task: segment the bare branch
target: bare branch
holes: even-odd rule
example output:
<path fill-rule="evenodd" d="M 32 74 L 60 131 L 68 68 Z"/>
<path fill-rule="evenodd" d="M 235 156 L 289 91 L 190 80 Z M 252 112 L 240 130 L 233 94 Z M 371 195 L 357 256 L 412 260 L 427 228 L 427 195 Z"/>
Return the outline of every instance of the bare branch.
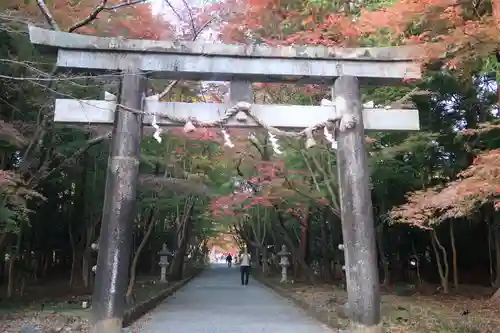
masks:
<path fill-rule="evenodd" d="M 183 0 L 185 6 L 187 7 L 191 22 L 193 36 L 192 37 L 192 41 L 195 41 L 207 26 L 214 21 L 214 18 L 212 18 L 206 22 L 198 29 L 196 29 L 193 16 L 190 8 L 185 0 Z M 164 90 L 159 94 L 159 98 L 160 100 L 164 98 L 179 81 L 180 80 L 175 80 L 171 82 L 170 82 Z M 170 0 L 164 0 L 167 4 L 172 10 L 177 17 L 182 21 L 182 17 L 169 1 Z"/>
<path fill-rule="evenodd" d="M 67 31 L 72 32 L 88 24 L 97 19 L 100 12 L 105 11 L 110 11 L 119 9 L 124 7 L 131 6 L 142 3 L 146 2 L 146 0 L 129 0 L 123 3 L 107 7 L 106 7 L 108 0 L 101 0 L 100 4 L 94 8 L 94 10 L 85 18 L 77 22 L 70 27 Z M 53 16 L 47 6 L 44 0 L 37 0 L 37 5 L 45 18 L 53 30 L 60 31 L 59 27 Z"/>
<path fill-rule="evenodd" d="M 136 0 L 132 1 L 128 0 L 126 2 L 111 6 L 106 7 L 108 0 L 101 0 L 100 4 L 94 8 L 94 10 L 85 18 L 79 21 L 69 28 L 67 32 L 72 32 L 92 22 L 97 19 L 99 14 L 103 11 L 110 11 L 119 9 L 124 7 L 131 6 L 142 3 L 146 2 L 146 0 Z"/>
<path fill-rule="evenodd" d="M 186 0 L 182 0 L 184 5 L 187 9 L 188 13 L 188 15 L 190 19 L 191 30 L 193 35 L 193 38 L 195 38 L 194 35 L 195 37 L 197 33 L 197 29 L 196 29 L 194 20 L 191 9 L 189 6 L 189 5 Z"/>
<path fill-rule="evenodd" d="M 173 12 L 180 21 L 182 21 L 182 16 L 180 14 L 170 2 L 169 0 L 164 0 L 167 5 L 171 8 Z"/>
<path fill-rule="evenodd" d="M 33 188 L 37 186 L 42 180 L 47 178 L 56 172 L 61 170 L 77 161 L 80 157 L 92 147 L 102 142 L 111 138 L 112 132 L 94 138 L 87 141 L 84 146 L 79 149 L 51 170 L 47 171 L 49 160 L 45 166 L 44 166 L 38 171 L 36 176 L 31 177 L 27 183 Z"/>
<path fill-rule="evenodd" d="M 143 3 L 147 1 L 148 0 L 137 0 L 133 1 L 127 0 L 126 2 L 112 6 L 106 7 L 105 6 L 104 10 L 109 11 L 119 9 L 128 6 L 132 6 L 134 5 Z"/>
<path fill-rule="evenodd" d="M 406 94 L 401 98 L 393 102 L 389 103 L 390 108 L 403 108 L 401 109 L 408 108 L 413 108 L 413 104 L 412 106 L 411 103 L 410 99 L 414 96 L 420 95 L 421 96 L 430 94 L 429 92 L 425 90 L 421 90 L 417 87 L 416 87 Z"/>
<path fill-rule="evenodd" d="M 52 170 L 48 171 L 50 160 L 43 163 L 36 173 L 36 175 L 31 176 L 28 182 L 32 187 L 36 187 L 40 181 L 46 178 L 55 172 L 71 164 L 94 145 L 98 144 L 111 136 L 111 133 L 97 137 L 88 141 L 85 146 L 78 150 L 71 156 L 66 159 Z M 72 32 L 79 28 L 88 24 L 97 19 L 99 13 L 105 10 L 112 10 L 144 2 L 146 0 L 135 0 L 109 7 L 106 7 L 108 0 L 101 0 L 100 4 L 84 19 L 80 20 L 68 29 L 68 32 Z M 47 112 L 43 117 L 32 139 L 24 153 L 22 164 L 28 164 L 28 156 L 33 148 L 37 149 L 41 143 L 46 132 L 46 127 L 52 120 L 53 116 L 53 112 Z M 37 4 L 41 12 L 51 27 L 56 31 L 60 31 L 60 29 L 44 0 L 37 0 Z M 56 65 L 48 76 L 48 84 L 42 87 L 53 92 L 52 86 L 56 83 L 52 79 L 56 71 Z M 22 165 L 21 168 L 26 167 L 26 165 Z M 32 85 L 37 83 L 32 81 Z"/>
<path fill-rule="evenodd" d="M 58 25 L 50 11 L 44 1 L 45 0 L 37 0 L 37 5 L 41 12 L 44 16 L 46 20 L 53 30 L 60 31 L 60 29 Z"/>
<path fill-rule="evenodd" d="M 216 18 L 210 18 L 212 19 L 208 20 L 194 33 L 193 40 L 194 41 L 198 38 L 201 33 L 202 32 L 204 31 L 206 27 L 212 23 L 215 19 Z"/>
<path fill-rule="evenodd" d="M 79 28 L 84 26 L 90 23 L 95 20 L 100 12 L 104 10 L 108 0 L 101 0 L 100 4 L 96 7 L 94 9 L 87 17 L 79 21 L 73 25 L 68 29 L 68 32 L 72 32 Z"/>
<path fill-rule="evenodd" d="M 179 81 L 180 80 L 175 80 L 171 82 L 170 82 L 164 90 L 159 94 L 159 98 L 160 100 L 164 98 L 170 91 Z"/>

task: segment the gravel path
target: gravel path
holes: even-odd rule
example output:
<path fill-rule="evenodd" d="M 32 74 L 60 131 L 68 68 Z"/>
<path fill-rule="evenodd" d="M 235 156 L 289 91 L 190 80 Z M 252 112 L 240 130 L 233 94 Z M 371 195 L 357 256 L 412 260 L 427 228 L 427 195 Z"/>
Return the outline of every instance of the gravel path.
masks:
<path fill-rule="evenodd" d="M 238 267 L 228 268 L 221 265 L 214 265 L 181 289 L 151 312 L 130 327 L 124 332 L 159 333 L 293 333 L 326 333 L 332 331 L 322 324 L 309 317 L 302 311 L 296 308 L 292 302 L 283 298 L 250 277 L 249 285 L 241 286 Z"/>

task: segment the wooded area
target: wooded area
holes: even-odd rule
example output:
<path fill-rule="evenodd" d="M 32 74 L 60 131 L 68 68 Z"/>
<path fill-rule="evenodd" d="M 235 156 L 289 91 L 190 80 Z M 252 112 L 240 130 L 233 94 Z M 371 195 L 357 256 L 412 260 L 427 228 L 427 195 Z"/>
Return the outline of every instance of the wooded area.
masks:
<path fill-rule="evenodd" d="M 110 130 L 108 125 L 63 125 L 54 123 L 54 98 L 103 99 L 103 90 L 118 93 L 117 75 L 61 74 L 54 71 L 55 58 L 29 44 L 26 24 L 86 34 L 160 40 L 197 40 L 210 30 L 211 38 L 230 43 L 279 45 L 304 44 L 350 47 L 419 45 L 424 79 L 417 83 L 404 79 L 399 88 L 371 86 L 362 89 L 364 103 L 395 109 L 414 106 L 420 111 L 420 133 L 370 132 L 366 138 L 371 174 L 371 188 L 377 238 L 378 261 L 384 294 L 425 296 L 458 304 L 457 315 L 476 315 L 468 301 L 478 299 L 498 316 L 500 289 L 500 215 L 498 211 L 500 138 L 500 64 L 500 1 L 397 0 L 321 1 L 228 0 L 200 7 L 166 2 L 170 17 L 153 16 L 150 6 L 141 1 L 6 1 L 0 3 L 0 127 L 1 153 L 0 258 L 0 307 L 10 309 L 56 299 L 63 301 L 91 293 L 96 255 L 90 245 L 97 244 L 103 203 Z M 338 246 L 342 241 L 336 155 L 327 140 L 318 137 L 313 147 L 295 139 L 278 138 L 283 154 L 277 155 L 265 132 L 236 129 L 229 130 L 234 147 L 226 147 L 220 129 L 200 129 L 187 133 L 181 128 L 164 130 L 162 144 L 151 138 L 152 129 L 145 129 L 141 149 L 140 179 L 127 300 L 133 305 L 136 280 L 159 278 L 159 253 L 164 242 L 173 253 L 168 280 L 182 280 L 186 267 L 204 260 L 209 247 L 232 234 L 241 247 L 248 246 L 258 259 L 258 268 L 265 276 L 280 272 L 274 257 L 284 243 L 292 254 L 293 280 L 300 286 L 319 285 L 333 290 L 345 286 L 344 255 Z M 222 103 L 227 89 L 223 84 L 149 79 L 149 94 L 160 94 L 162 101 Z M 329 95 L 329 85 L 254 84 L 255 103 L 317 105 Z M 491 319 L 476 332 L 490 332 L 497 319 Z M 421 332 L 415 328 L 395 332 Z"/>

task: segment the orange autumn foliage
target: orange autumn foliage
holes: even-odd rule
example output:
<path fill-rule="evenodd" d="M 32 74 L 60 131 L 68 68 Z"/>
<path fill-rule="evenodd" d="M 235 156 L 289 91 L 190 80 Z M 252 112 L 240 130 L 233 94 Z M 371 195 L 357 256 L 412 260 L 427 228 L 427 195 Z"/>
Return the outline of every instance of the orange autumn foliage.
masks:
<path fill-rule="evenodd" d="M 448 183 L 443 187 L 436 187 L 420 191 L 412 192 L 407 198 L 407 203 L 397 207 L 391 211 L 391 216 L 398 221 L 422 227 L 431 226 L 446 219 L 468 216 L 484 203 L 493 201 L 495 204 L 499 204 L 500 192 L 500 149 L 496 149 L 480 154 L 474 161 L 472 165 L 458 175 L 459 179 Z"/>
<path fill-rule="evenodd" d="M 104 36 L 122 36 L 130 38 L 150 39 L 154 40 L 171 38 L 173 30 L 169 24 L 160 17 L 153 15 L 150 4 L 144 3 L 140 3 L 135 5 L 125 6 L 111 10 L 105 9 L 99 12 L 96 19 L 75 30 L 74 33 L 88 34 Z M 101 0 L 72 1 L 68 0 L 55 0 L 46 2 L 46 3 L 55 20 L 62 30 L 67 30 L 78 22 L 90 16 L 101 2 Z M 18 5 L 19 10 L 25 15 L 35 19 L 40 22 L 44 22 L 44 18 L 34 0 L 26 4 Z M 111 8 L 117 5 L 123 4 L 124 0 L 109 0 L 105 3 L 107 8 Z"/>
<path fill-rule="evenodd" d="M 371 12 L 363 10 L 357 24 L 360 34 L 370 34 L 385 29 L 390 32 L 391 39 L 395 42 L 418 44 L 425 46 L 426 54 L 429 60 L 445 58 L 449 68 L 466 70 L 469 65 L 477 59 L 489 57 L 497 52 L 500 41 L 500 9 L 499 0 L 486 1 L 480 2 L 469 0 L 464 1 L 448 0 L 398 0 L 392 7 Z M 419 33 L 408 34 L 410 27 Z"/>
<path fill-rule="evenodd" d="M 245 39 L 245 30 L 251 30 L 253 35 L 272 45 L 309 44 L 350 47 L 363 46 L 369 36 L 371 41 L 377 35 L 393 45 L 408 44 L 418 44 L 424 46 L 424 55 L 427 60 L 445 59 L 449 67 L 464 70 L 477 59 L 487 57 L 495 54 L 500 43 L 500 0 L 484 1 L 463 0 L 397 0 L 392 6 L 372 11 L 361 8 L 359 15 L 353 15 L 343 12 L 332 12 L 330 8 L 316 6 L 308 2 L 292 0 L 285 1 L 269 0 L 228 0 L 227 4 L 239 3 L 238 10 L 224 31 L 226 38 L 241 41 Z"/>
<path fill-rule="evenodd" d="M 390 7 L 371 11 L 361 8 L 359 15 L 351 15 L 344 13 L 337 13 L 319 8 L 311 8 L 311 4 L 298 1 L 282 1 L 278 8 L 275 0 L 253 0 L 258 3 L 242 8 L 238 18 L 239 25 L 228 26 L 226 35 L 245 39 L 245 29 L 251 30 L 254 35 L 271 45 L 308 44 L 347 47 L 363 46 L 369 41 L 383 40 L 386 44 L 395 45 L 408 44 L 421 46 L 419 50 L 422 60 L 430 62 L 440 60 L 449 68 L 466 77 L 478 69 L 495 71 L 494 67 L 485 66 L 485 59 L 490 59 L 498 65 L 500 38 L 500 0 L 483 1 L 429 0 L 397 0 Z M 442 187 L 413 192 L 408 197 L 408 202 L 392 211 L 393 218 L 408 223 L 423 227 L 437 223 L 445 219 L 469 215 L 480 205 L 488 201 L 497 204 L 497 194 L 500 190 L 500 150 L 494 150 L 481 154 L 473 164 L 459 175 L 459 179 Z M 478 130 L 487 131 L 491 129 L 483 126 Z"/>

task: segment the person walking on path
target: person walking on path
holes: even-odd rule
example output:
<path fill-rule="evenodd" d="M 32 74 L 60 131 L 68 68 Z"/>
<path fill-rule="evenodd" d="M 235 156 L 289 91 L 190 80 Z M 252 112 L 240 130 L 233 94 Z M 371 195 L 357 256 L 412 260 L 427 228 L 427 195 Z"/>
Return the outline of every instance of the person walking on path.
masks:
<path fill-rule="evenodd" d="M 247 249 L 245 249 L 243 253 L 240 256 L 240 262 L 241 280 L 241 284 L 244 285 L 248 285 L 248 282 L 250 273 L 251 261 L 251 257 L 249 253 L 248 254 Z"/>
<path fill-rule="evenodd" d="M 228 265 L 229 269 L 231 267 L 232 261 L 233 259 L 230 253 L 229 252 L 226 258 L 226 261 Z"/>

